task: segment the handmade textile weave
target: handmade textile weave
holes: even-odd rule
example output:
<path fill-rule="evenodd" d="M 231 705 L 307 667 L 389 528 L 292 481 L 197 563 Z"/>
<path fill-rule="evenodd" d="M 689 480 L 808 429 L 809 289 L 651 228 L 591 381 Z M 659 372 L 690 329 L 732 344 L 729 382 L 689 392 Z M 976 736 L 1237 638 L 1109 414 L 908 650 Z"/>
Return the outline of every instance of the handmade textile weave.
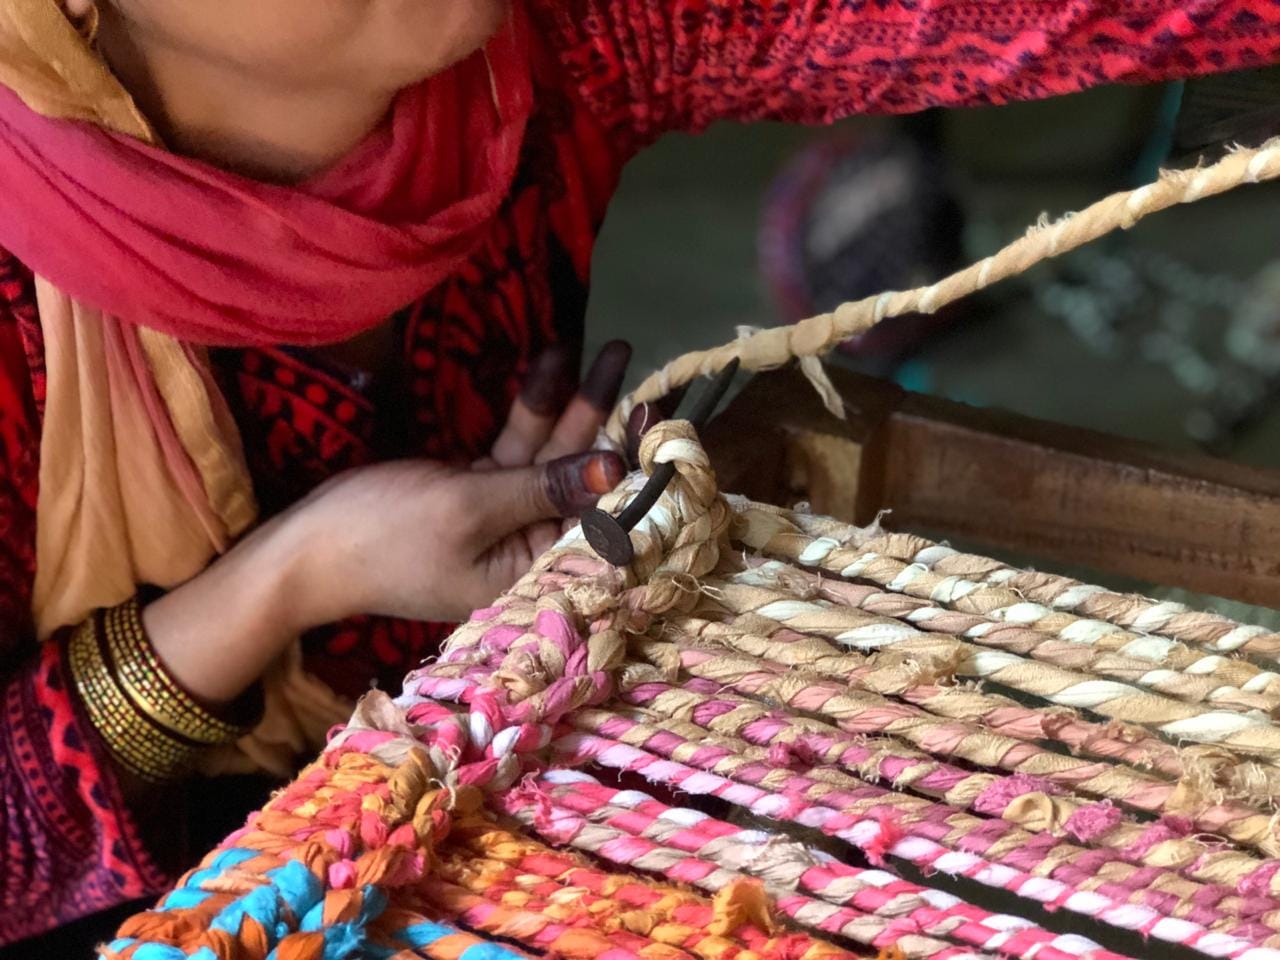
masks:
<path fill-rule="evenodd" d="M 438 660 L 409 675 L 397 700 L 370 693 L 319 759 L 149 911 L 126 922 L 101 956 L 137 960 L 345 960 L 349 958 L 822 958 L 826 957 L 1116 959 L 1160 955 L 1280 960 L 1280 673 L 1280 633 L 979 558 L 907 534 L 890 534 L 722 495 L 692 425 L 679 420 L 656 425 L 639 449 L 645 474 L 671 463 L 676 477 L 631 536 L 636 559 L 623 569 L 602 562 L 575 528 L 503 597 L 454 632 Z M 1280 139 L 1202 169 L 1107 198 L 930 287 L 869 298 L 780 331 L 746 332 L 733 344 L 676 359 L 615 410 L 614 429 L 634 406 L 733 359 L 754 370 L 795 359 L 834 409 L 840 405 L 817 357 L 888 316 L 931 310 L 1161 209 L 1280 176 Z M 600 504 L 616 514 L 639 488 L 637 477 Z"/>
<path fill-rule="evenodd" d="M 1225 619 L 1010 567 L 905 534 L 890 534 L 721 495 L 691 426 L 664 422 L 644 439 L 642 466 L 675 463 L 677 478 L 632 536 L 638 559 L 624 570 L 603 563 L 574 529 L 511 591 L 455 631 L 438 660 L 409 675 L 398 698 L 370 694 L 320 758 L 151 910 L 128 921 L 101 955 L 142 960 L 580 957 L 828 958 L 833 957 L 1112 959 L 1180 946 L 1210 957 L 1280 959 L 1280 842 L 1272 802 L 1280 772 L 1280 732 L 1269 717 L 1280 700 L 1280 677 L 1270 671 L 1280 636 Z M 640 486 L 636 476 L 602 505 L 616 512 Z"/>

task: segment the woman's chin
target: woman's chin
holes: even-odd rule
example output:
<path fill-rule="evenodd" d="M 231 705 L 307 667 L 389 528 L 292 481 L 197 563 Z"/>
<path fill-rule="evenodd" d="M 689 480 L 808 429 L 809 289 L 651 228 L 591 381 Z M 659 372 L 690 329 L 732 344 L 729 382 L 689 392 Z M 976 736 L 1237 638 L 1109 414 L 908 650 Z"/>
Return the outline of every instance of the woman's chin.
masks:
<path fill-rule="evenodd" d="M 383 39 L 379 45 L 386 55 L 376 58 L 383 76 L 393 76 L 404 81 L 405 86 L 425 79 L 463 60 L 482 47 L 504 23 L 509 4 L 506 0 L 395 0 L 385 6 L 385 12 L 378 18 L 378 32 Z"/>

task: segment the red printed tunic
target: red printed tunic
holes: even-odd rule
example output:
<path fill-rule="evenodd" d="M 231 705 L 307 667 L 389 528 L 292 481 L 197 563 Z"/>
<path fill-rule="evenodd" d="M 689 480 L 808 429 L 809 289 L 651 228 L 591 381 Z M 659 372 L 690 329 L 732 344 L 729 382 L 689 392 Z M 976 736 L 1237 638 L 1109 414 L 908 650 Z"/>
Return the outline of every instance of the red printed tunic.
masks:
<path fill-rule="evenodd" d="M 621 171 L 629 157 L 668 131 L 693 131 L 721 119 L 821 123 L 858 113 L 896 113 L 1051 97 L 1106 83 L 1155 81 L 1277 62 L 1280 57 L 1279 0 L 672 0 L 530 0 L 542 48 L 534 66 L 537 101 L 514 187 L 487 235 L 462 268 L 397 318 L 402 345 L 398 375 L 370 385 L 292 349 L 229 351 L 217 356 L 218 370 L 242 432 L 260 498 L 267 511 L 280 509 L 338 471 L 394 456 L 464 459 L 479 456 L 493 440 L 531 358 L 553 342 L 581 344 L 592 246 Z M 45 379 L 39 326 L 29 273 L 0 251 L 0 661 L 4 722 L 0 729 L 0 946 L 161 887 L 167 880 L 143 841 L 102 752 L 69 687 L 60 638 L 38 646 L 30 628 L 41 409 Z M 308 667 L 339 689 L 355 694 L 374 681 L 393 689 L 405 671 L 436 648 L 444 627 L 364 618 L 319 631 L 307 639 Z"/>

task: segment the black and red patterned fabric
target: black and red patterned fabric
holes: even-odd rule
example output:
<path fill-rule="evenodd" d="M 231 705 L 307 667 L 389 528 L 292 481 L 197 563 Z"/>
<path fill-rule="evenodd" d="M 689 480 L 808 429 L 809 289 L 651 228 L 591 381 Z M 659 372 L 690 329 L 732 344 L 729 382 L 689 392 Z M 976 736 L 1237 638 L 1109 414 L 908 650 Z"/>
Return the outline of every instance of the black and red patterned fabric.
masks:
<path fill-rule="evenodd" d="M 631 0 L 529 0 L 543 43 L 535 64 L 538 108 L 526 136 L 518 179 L 483 243 L 458 272 L 396 318 L 401 340 L 396 375 L 374 382 L 288 349 L 223 352 L 215 360 L 242 432 L 261 501 L 267 510 L 280 509 L 340 470 L 396 456 L 467 459 L 487 451 L 531 359 L 551 343 L 581 344 L 592 246 L 623 166 L 635 152 L 670 130 L 694 131 L 720 119 L 823 122 L 860 112 L 900 112 L 1048 97 L 1107 82 L 1141 82 L 1276 62 L 1280 57 L 1280 0 Z M 165 882 L 68 687 L 58 638 L 38 647 L 27 615 L 33 580 L 40 418 L 46 376 L 31 279 L 13 259 L 0 255 L 0 655 L 5 719 L 0 731 L 1 945 L 162 887 Z M 406 670 L 434 650 L 445 628 L 367 618 L 319 631 L 307 641 L 308 667 L 337 688 L 353 694 L 375 682 L 393 688 Z"/>

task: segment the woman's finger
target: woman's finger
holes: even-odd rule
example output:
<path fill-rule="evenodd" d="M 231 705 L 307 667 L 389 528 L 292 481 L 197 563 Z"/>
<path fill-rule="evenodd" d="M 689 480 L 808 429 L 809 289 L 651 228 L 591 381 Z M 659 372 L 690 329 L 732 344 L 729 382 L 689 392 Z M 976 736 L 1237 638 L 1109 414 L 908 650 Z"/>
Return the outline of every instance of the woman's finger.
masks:
<path fill-rule="evenodd" d="M 476 569 L 481 574 L 483 586 L 480 599 L 476 601 L 476 606 L 486 604 L 504 592 L 531 568 L 534 562 L 553 546 L 560 536 L 560 525 L 553 521 L 544 521 L 515 532 L 492 546 L 477 561 Z"/>
<path fill-rule="evenodd" d="M 573 352 L 563 345 L 557 345 L 541 353 L 533 363 L 520 395 L 513 404 L 506 423 L 491 451 L 489 459 L 497 467 L 512 467 L 529 465 L 551 436 L 557 421 L 577 386 Z"/>
<path fill-rule="evenodd" d="M 626 465 L 615 452 L 595 451 L 584 454 L 573 455 L 545 464 L 542 482 L 548 501 L 554 512 L 553 517 L 562 519 L 575 518 L 594 505 L 600 497 L 614 489 L 626 476 Z"/>
<path fill-rule="evenodd" d="M 555 521 L 546 521 L 527 527 L 524 533 L 525 538 L 534 557 L 540 556 L 552 547 L 561 536 L 561 525 Z"/>
<path fill-rule="evenodd" d="M 548 441 L 536 454 L 535 462 L 544 463 L 590 447 L 616 402 L 624 380 L 632 351 L 630 345 L 624 341 L 612 341 L 602 348 L 583 381 L 582 386 L 556 423 Z"/>
<path fill-rule="evenodd" d="M 465 478 L 468 485 L 467 500 L 473 512 L 465 521 L 477 549 L 481 552 L 517 531 L 541 521 L 578 516 L 619 483 L 625 475 L 625 467 L 620 457 L 612 452 L 596 451 L 569 456 L 544 465 L 474 473 Z"/>

